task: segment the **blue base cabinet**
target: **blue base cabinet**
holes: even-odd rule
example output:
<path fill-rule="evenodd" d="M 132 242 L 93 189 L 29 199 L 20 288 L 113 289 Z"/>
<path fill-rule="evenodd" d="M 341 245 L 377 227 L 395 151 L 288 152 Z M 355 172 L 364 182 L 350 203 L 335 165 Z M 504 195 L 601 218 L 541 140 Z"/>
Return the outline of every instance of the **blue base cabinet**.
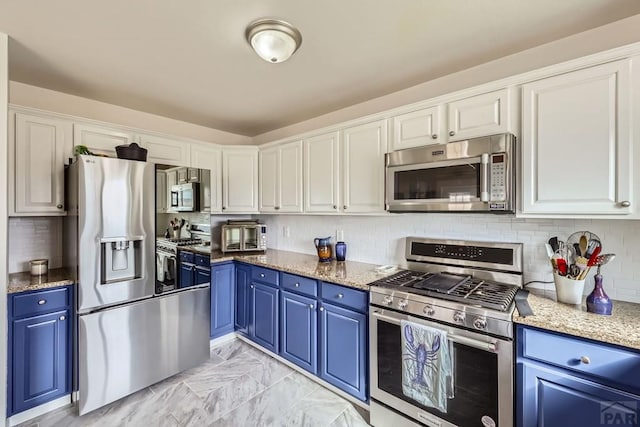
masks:
<path fill-rule="evenodd" d="M 235 307 L 234 322 L 234 328 L 237 332 L 249 337 L 250 302 L 251 268 L 250 266 L 239 263 L 236 264 L 235 281 L 235 290 L 234 303 Z"/>
<path fill-rule="evenodd" d="M 640 407 L 640 353 L 633 350 L 528 327 L 517 326 L 516 389 L 516 425 L 520 427 L 558 427 L 571 426 L 592 427 L 605 425 L 634 426 L 640 425 L 639 413 Z"/>
<path fill-rule="evenodd" d="M 281 344 L 281 348 L 280 355 L 286 359 L 314 374 L 317 374 L 317 313 L 316 308 L 317 304 L 317 300 L 290 292 L 286 291 L 281 291 L 281 314 L 280 318 Z"/>
<path fill-rule="evenodd" d="M 8 406 L 7 417 L 45 403 L 71 393 L 72 363 L 73 291 L 71 287 L 63 287 L 32 292 L 11 294 L 8 301 L 9 311 L 9 327 Z"/>
<path fill-rule="evenodd" d="M 233 263 L 216 264 L 211 267 L 211 326 L 210 337 L 213 339 L 225 335 L 234 331 L 234 305 L 235 269 Z"/>
<path fill-rule="evenodd" d="M 178 287 L 183 288 L 197 285 L 210 283 L 211 279 L 210 272 L 210 257 L 204 255 L 196 254 L 192 252 L 181 250 L 179 253 L 179 261 Z"/>
<path fill-rule="evenodd" d="M 278 331 L 278 294 L 279 290 L 263 284 L 253 282 L 250 286 L 251 290 L 251 320 L 249 330 L 251 339 L 274 353 L 278 353 Z"/>

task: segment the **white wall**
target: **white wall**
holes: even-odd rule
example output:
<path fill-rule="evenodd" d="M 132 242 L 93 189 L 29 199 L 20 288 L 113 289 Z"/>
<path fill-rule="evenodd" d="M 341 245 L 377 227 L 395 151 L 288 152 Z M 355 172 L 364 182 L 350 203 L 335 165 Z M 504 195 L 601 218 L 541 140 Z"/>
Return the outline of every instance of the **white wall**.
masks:
<path fill-rule="evenodd" d="M 334 243 L 337 229 L 344 231 L 348 260 L 379 264 L 401 264 L 404 260 L 404 237 L 411 236 L 473 240 L 519 242 L 524 243 L 524 281 L 540 280 L 553 281 L 550 265 L 543 245 L 552 235 L 564 240 L 575 231 L 588 230 L 597 234 L 602 240 L 604 253 L 615 253 L 616 257 L 610 264 L 602 268 L 605 290 L 612 298 L 640 303 L 640 249 L 640 221 L 622 220 L 518 219 L 512 216 L 485 214 L 401 214 L 385 216 L 327 216 L 261 215 L 260 219 L 268 225 L 268 247 L 316 255 L 313 238 L 331 236 Z M 589 293 L 593 287 L 593 270 L 585 287 L 585 293 Z M 283 237 L 283 227 L 289 227 L 290 237 Z M 547 289 L 553 289 L 553 284 L 547 284 Z"/>
<path fill-rule="evenodd" d="M 469 69 L 454 73 L 402 90 L 341 109 L 289 126 L 253 137 L 253 143 L 259 145 L 302 133 L 398 107 L 432 98 L 540 68 L 640 41 L 640 14 L 628 18 L 501 58 Z"/>
<path fill-rule="evenodd" d="M 6 34 L 0 33 L 0 188 L 3 195 L 0 199 L 0 344 L 0 419 L 4 419 L 6 412 L 6 394 L 7 354 L 6 350 L 7 336 L 7 295 L 6 291 L 7 275 L 7 200 L 6 196 L 7 192 L 8 149 L 7 138 L 7 121 L 8 115 L 7 111 L 8 97 L 8 38 Z"/>
<path fill-rule="evenodd" d="M 22 83 L 11 81 L 9 87 L 9 101 L 13 104 L 81 117 L 96 120 L 193 139 L 220 144 L 251 144 L 251 138 L 244 136 L 168 118 L 98 101 L 67 94 Z"/>

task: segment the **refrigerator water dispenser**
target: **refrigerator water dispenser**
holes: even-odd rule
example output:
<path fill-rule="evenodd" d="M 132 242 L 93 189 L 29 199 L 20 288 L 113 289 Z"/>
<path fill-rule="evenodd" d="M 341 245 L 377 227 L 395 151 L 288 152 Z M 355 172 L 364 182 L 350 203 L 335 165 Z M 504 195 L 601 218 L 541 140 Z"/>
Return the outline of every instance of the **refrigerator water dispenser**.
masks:
<path fill-rule="evenodd" d="M 121 240 L 103 240 L 101 243 L 101 283 L 105 284 L 141 278 L 142 254 L 142 239 L 134 240 Z"/>

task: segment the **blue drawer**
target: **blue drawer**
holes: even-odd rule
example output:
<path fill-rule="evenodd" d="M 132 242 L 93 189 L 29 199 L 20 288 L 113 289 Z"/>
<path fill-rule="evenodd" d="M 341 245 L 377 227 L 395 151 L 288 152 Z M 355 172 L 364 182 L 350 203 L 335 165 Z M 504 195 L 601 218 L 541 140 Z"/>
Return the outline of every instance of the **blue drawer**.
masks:
<path fill-rule="evenodd" d="M 317 296 L 317 281 L 313 279 L 295 275 L 287 273 L 281 273 L 281 287 L 284 289 L 299 293 L 305 295 L 315 297 Z"/>
<path fill-rule="evenodd" d="M 210 258 L 210 256 L 201 255 L 199 254 L 195 254 L 195 264 L 199 266 L 210 268 L 211 263 Z"/>
<path fill-rule="evenodd" d="M 601 343 L 587 341 L 574 337 L 521 327 L 518 334 L 520 354 L 525 358 L 553 365 L 585 375 L 599 382 L 613 382 L 630 387 L 634 390 L 640 390 L 640 353 Z"/>
<path fill-rule="evenodd" d="M 12 299 L 12 316 L 15 318 L 45 313 L 66 308 L 72 304 L 70 288 L 66 287 L 64 288 L 58 288 L 54 289 L 37 291 L 32 293 L 14 295 Z"/>
<path fill-rule="evenodd" d="M 179 258 L 181 262 L 185 262 L 194 264 L 195 262 L 195 255 L 193 252 L 183 251 L 181 250 L 179 253 Z"/>
<path fill-rule="evenodd" d="M 251 272 L 251 277 L 252 281 L 256 281 L 276 287 L 278 286 L 279 282 L 279 272 L 275 270 L 270 269 L 261 267 L 253 266 Z"/>
<path fill-rule="evenodd" d="M 366 313 L 368 308 L 368 296 L 367 292 L 330 283 L 322 282 L 321 287 L 321 296 L 324 301 L 344 306 L 361 312 Z"/>

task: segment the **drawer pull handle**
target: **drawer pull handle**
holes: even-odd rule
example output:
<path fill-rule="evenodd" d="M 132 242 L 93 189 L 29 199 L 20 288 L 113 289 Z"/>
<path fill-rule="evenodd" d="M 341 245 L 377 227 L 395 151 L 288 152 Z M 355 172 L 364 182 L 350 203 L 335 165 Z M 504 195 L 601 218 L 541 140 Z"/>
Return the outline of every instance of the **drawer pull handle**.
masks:
<path fill-rule="evenodd" d="M 344 296 L 345 295 L 341 293 L 340 292 L 337 296 L 338 299 L 342 299 Z"/>
<path fill-rule="evenodd" d="M 66 318 L 65 316 L 60 316 L 59 320 L 63 321 L 67 319 Z"/>
<path fill-rule="evenodd" d="M 39 300 L 37 303 L 39 304 L 37 305 L 42 305 L 46 304 L 46 300 L 44 299 Z"/>
<path fill-rule="evenodd" d="M 586 364 L 590 364 L 591 362 L 589 357 L 587 356 L 581 356 L 580 359 L 581 363 Z"/>
<path fill-rule="evenodd" d="M 299 283 L 295 283 L 294 287 L 295 286 L 297 288 L 301 285 Z"/>

